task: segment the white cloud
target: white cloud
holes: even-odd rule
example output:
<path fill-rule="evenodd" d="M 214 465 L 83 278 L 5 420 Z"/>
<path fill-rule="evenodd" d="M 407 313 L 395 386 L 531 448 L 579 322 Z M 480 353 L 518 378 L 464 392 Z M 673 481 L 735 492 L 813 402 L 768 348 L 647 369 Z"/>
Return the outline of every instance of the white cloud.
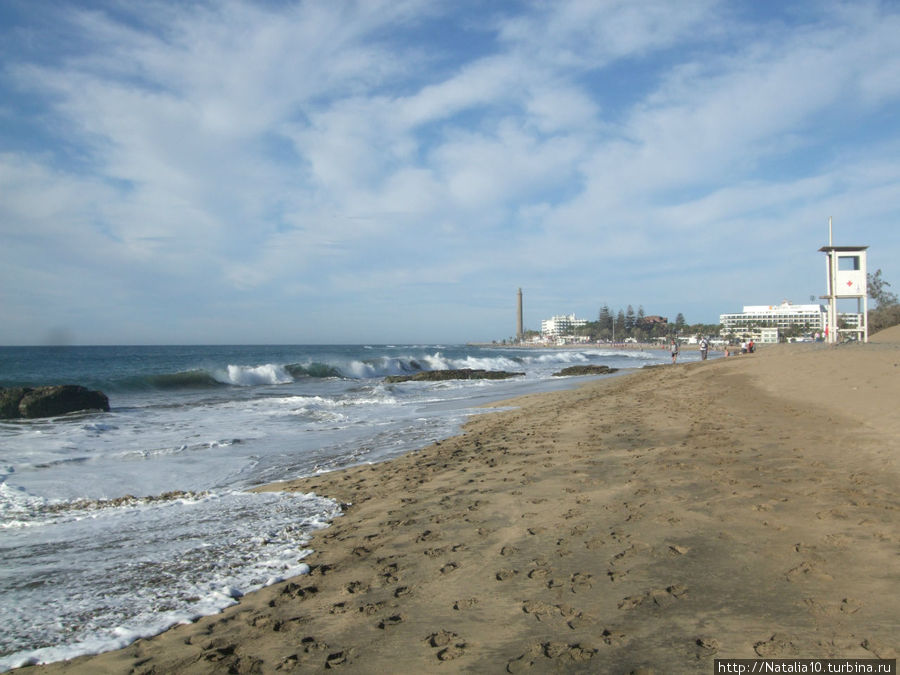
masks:
<path fill-rule="evenodd" d="M 589 0 L 570 0 L 539 5 L 536 12 L 505 22 L 499 34 L 515 49 L 527 54 L 531 59 L 563 69 L 601 67 L 618 59 L 636 57 L 673 46 L 701 29 L 708 30 L 716 21 L 715 2 L 705 0 L 674 3 L 658 0 L 636 3 L 625 0 L 616 0 L 600 3 Z"/>
<path fill-rule="evenodd" d="M 12 244 L 3 255 L 59 305 L 80 301 L 40 258 L 47 255 L 89 278 L 115 280 L 122 304 L 142 303 L 183 317 L 178 326 L 233 303 L 262 313 L 284 301 L 333 303 L 337 311 L 361 293 L 378 302 L 414 303 L 417 283 L 442 300 L 525 284 L 528 277 L 584 295 L 586 303 L 614 291 L 633 303 L 677 302 L 666 276 L 697 287 L 692 270 L 764 260 L 771 246 L 806 250 L 807 229 L 831 214 L 858 223 L 876 243 L 899 254 L 889 234 L 898 192 L 897 127 L 891 111 L 900 91 L 899 16 L 887 5 L 805 7 L 805 17 L 748 18 L 717 2 L 559 2 L 507 7 L 461 20 L 452 4 L 409 2 L 268 5 L 231 1 L 186 6 L 164 2 L 113 12 L 59 9 L 58 22 L 70 26 L 85 48 L 9 64 L 6 73 L 23 92 L 44 97 L 40 116 L 28 117 L 12 101 L 3 114 L 53 137 L 56 144 L 7 152 L 0 159 L 0 234 Z M 443 20 L 477 36 L 481 49 L 468 55 L 428 33 Z"/>

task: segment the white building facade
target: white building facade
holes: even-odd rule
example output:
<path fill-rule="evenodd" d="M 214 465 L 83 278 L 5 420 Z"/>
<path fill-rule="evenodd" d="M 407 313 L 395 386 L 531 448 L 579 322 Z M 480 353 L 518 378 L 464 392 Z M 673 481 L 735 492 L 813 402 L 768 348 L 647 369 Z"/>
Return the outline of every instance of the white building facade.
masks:
<path fill-rule="evenodd" d="M 543 338 L 558 339 L 564 336 L 572 334 L 576 328 L 585 326 L 588 322 L 586 319 L 577 319 L 574 314 L 554 316 L 541 322 L 541 333 Z"/>
<path fill-rule="evenodd" d="M 743 313 L 720 314 L 720 320 L 724 333 L 739 334 L 757 334 L 764 328 L 777 328 L 780 334 L 789 328 L 797 328 L 805 332 L 823 332 L 827 322 L 827 312 L 824 306 L 817 304 L 796 305 L 784 300 L 780 305 L 760 306 L 743 306 Z"/>

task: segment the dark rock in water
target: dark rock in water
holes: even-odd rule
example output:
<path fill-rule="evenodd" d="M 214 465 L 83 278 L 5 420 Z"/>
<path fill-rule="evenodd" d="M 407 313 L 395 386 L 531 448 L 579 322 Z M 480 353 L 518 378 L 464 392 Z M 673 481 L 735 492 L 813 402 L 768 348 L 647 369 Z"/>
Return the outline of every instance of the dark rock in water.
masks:
<path fill-rule="evenodd" d="M 384 381 L 387 383 L 395 383 L 411 381 L 431 381 L 481 379 L 506 379 L 518 376 L 524 376 L 525 372 L 490 371 L 479 369 L 452 369 L 446 370 L 426 371 L 410 375 L 387 376 Z"/>
<path fill-rule="evenodd" d="M 56 416 L 83 410 L 110 410 L 108 397 L 100 391 L 92 391 L 77 385 L 56 385 L 33 388 L 13 388 L 0 390 L 0 418 L 35 418 Z"/>
<path fill-rule="evenodd" d="M 553 374 L 553 376 L 568 376 L 591 375 L 599 375 L 617 372 L 618 368 L 611 368 L 605 365 L 579 365 L 565 368 L 562 370 Z"/>
<path fill-rule="evenodd" d="M 19 404 L 26 392 L 31 390 L 21 387 L 0 389 L 0 419 L 19 418 Z"/>

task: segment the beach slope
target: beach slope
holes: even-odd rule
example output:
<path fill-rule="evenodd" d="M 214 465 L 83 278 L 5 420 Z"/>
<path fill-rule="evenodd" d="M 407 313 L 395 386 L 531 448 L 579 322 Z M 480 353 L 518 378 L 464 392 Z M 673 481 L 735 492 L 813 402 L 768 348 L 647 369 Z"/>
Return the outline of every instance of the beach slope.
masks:
<path fill-rule="evenodd" d="M 40 668 L 47 673 L 235 673 L 339 670 L 349 673 L 467 672 L 712 672 L 712 658 L 797 657 L 896 658 L 900 617 L 897 610 L 900 456 L 900 348 L 895 337 L 861 346 L 789 345 L 761 349 L 757 354 L 684 365 L 654 367 L 622 376 L 591 381 L 575 390 L 523 397 L 498 412 L 475 416 L 458 436 L 388 463 L 354 468 L 272 487 L 327 495 L 348 504 L 346 514 L 312 540 L 311 573 L 249 595 L 231 609 L 114 652 Z"/>

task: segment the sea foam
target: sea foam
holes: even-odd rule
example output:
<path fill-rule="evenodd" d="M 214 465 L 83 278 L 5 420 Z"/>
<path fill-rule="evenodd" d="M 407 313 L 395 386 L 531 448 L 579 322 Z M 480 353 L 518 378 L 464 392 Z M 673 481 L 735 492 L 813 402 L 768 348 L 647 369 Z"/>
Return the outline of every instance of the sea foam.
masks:
<path fill-rule="evenodd" d="M 258 366 L 229 365 L 223 377 L 216 374 L 216 379 L 224 383 L 241 386 L 256 386 L 270 384 L 282 384 L 293 382 L 294 378 L 287 372 L 283 366 L 272 364 L 265 364 Z"/>

